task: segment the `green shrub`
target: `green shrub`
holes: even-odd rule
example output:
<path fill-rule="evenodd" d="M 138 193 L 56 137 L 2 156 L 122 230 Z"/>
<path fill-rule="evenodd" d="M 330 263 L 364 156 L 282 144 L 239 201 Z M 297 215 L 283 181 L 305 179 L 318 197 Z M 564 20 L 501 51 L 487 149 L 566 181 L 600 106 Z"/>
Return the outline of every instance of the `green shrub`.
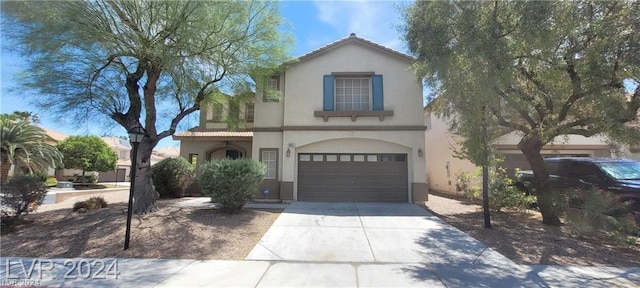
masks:
<path fill-rule="evenodd" d="M 192 184 L 195 179 L 195 168 L 186 159 L 180 157 L 176 158 L 167 158 L 152 166 L 152 178 L 154 187 L 159 194 L 161 198 L 179 198 L 183 197 L 187 188 Z"/>
<path fill-rule="evenodd" d="M 629 210 L 630 203 L 620 202 L 616 195 L 607 191 L 592 188 L 590 189 L 575 189 L 565 192 L 566 197 L 568 198 L 567 202 L 571 208 L 567 209 L 565 216 L 565 220 L 573 234 L 579 237 L 587 236 L 599 232 L 603 232 L 608 233 L 615 238 L 619 238 L 637 234 L 638 230 L 637 224 Z"/>
<path fill-rule="evenodd" d="M 98 181 L 98 176 L 93 174 L 89 175 L 85 175 L 85 176 L 80 175 L 76 175 L 72 182 L 75 183 L 82 183 L 86 184 L 97 183 Z M 83 180 L 84 177 L 84 182 Z"/>
<path fill-rule="evenodd" d="M 499 212 L 505 210 L 509 210 L 520 213 L 525 211 L 536 202 L 536 196 L 528 195 L 526 193 L 516 186 L 512 178 L 508 177 L 505 168 L 500 167 L 490 172 L 489 175 L 489 209 L 492 211 Z"/>
<path fill-rule="evenodd" d="M 489 211 L 498 212 L 508 210 L 516 212 L 524 212 L 536 202 L 536 197 L 532 195 L 528 195 L 515 185 L 514 181 L 506 174 L 506 170 L 502 167 L 499 167 L 489 172 Z M 473 201 L 482 200 L 482 190 L 481 185 L 475 183 L 482 182 L 479 178 L 479 171 L 472 173 L 461 170 L 456 172 L 457 188 L 463 191 L 464 195 Z"/>
<path fill-rule="evenodd" d="M 73 210 L 75 212 L 85 212 L 91 210 L 95 210 L 107 207 L 108 206 L 106 201 L 103 197 L 99 196 L 95 196 L 83 201 L 79 201 L 74 203 Z"/>
<path fill-rule="evenodd" d="M 40 172 L 36 172 L 38 173 L 27 174 L 34 177 L 38 179 L 43 182 L 45 182 L 47 180 L 48 176 L 46 173 Z"/>
<path fill-rule="evenodd" d="M 204 164 L 201 169 L 199 181 L 203 189 L 204 194 L 211 197 L 212 201 L 222 205 L 222 210 L 228 213 L 238 212 L 252 197 L 257 192 L 258 188 L 264 177 L 265 171 L 265 165 L 258 161 L 247 159 L 237 160 L 227 159 L 223 159 Z"/>
<path fill-rule="evenodd" d="M 54 177 L 48 177 L 45 182 L 45 185 L 48 187 L 53 187 L 57 186 L 58 182 L 56 178 Z"/>
<path fill-rule="evenodd" d="M 44 182 L 39 177 L 31 175 L 21 175 L 13 178 L 3 185 L 2 189 L 2 193 L 0 197 L 0 201 L 2 205 L 2 220 L 1 222 L 3 226 L 10 226 L 18 222 L 29 213 L 34 211 L 39 205 L 41 205 L 47 192 L 47 188 Z"/>
<path fill-rule="evenodd" d="M 462 170 L 458 170 L 455 174 L 456 180 L 456 191 L 462 191 L 464 195 L 472 201 L 481 198 L 481 187 L 473 182 L 476 180 L 474 180 L 477 176 L 477 172 L 473 173 L 466 171 Z"/>

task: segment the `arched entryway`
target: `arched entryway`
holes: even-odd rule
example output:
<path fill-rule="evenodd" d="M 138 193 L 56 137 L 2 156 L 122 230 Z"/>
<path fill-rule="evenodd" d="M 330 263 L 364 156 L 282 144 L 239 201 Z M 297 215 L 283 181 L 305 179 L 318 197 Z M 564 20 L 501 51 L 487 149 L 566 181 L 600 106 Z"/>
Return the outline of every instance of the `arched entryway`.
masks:
<path fill-rule="evenodd" d="M 224 143 L 224 144 L 213 148 L 206 152 L 206 160 L 209 161 L 219 159 L 227 158 L 236 159 L 240 159 L 245 158 L 247 154 L 246 150 L 239 146 L 234 145 L 230 143 Z"/>

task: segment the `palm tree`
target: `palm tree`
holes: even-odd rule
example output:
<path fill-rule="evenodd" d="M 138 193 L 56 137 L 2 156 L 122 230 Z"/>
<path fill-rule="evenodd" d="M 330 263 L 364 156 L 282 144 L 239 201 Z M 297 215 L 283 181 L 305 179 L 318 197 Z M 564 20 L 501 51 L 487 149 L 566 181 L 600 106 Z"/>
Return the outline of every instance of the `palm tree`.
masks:
<path fill-rule="evenodd" d="M 48 135 L 43 130 L 36 126 L 32 125 L 28 122 L 23 120 L 12 120 L 5 117 L 0 117 L 0 136 L 1 140 L 0 151 L 0 181 L 6 181 L 12 164 L 15 165 L 17 171 L 23 171 L 29 173 L 42 172 L 46 171 L 49 167 L 57 167 L 62 165 L 62 155 L 55 146 L 48 144 L 47 141 L 52 141 Z"/>

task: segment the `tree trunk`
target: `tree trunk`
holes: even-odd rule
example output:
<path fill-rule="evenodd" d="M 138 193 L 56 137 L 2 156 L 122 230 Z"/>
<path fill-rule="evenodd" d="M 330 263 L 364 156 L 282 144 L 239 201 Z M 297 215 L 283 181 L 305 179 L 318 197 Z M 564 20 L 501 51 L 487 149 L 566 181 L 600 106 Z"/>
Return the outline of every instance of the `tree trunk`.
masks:
<path fill-rule="evenodd" d="M 0 182 L 4 183 L 5 182 L 8 180 L 8 175 L 12 165 L 8 158 L 9 157 L 6 157 L 0 166 Z"/>
<path fill-rule="evenodd" d="M 153 148 L 154 147 L 149 139 L 145 137 L 143 141 L 138 144 L 136 168 L 135 179 L 131 179 L 132 185 L 134 185 L 134 192 L 133 213 L 137 214 L 137 215 L 150 213 L 156 210 L 156 201 L 159 197 L 159 195 L 155 190 L 152 183 L 150 161 Z M 133 155 L 131 155 L 131 156 L 133 160 Z"/>
<path fill-rule="evenodd" d="M 561 225 L 559 213 L 553 206 L 553 197 L 551 187 L 550 176 L 543 158 L 540 152 L 544 144 L 538 136 L 526 136 L 519 142 L 518 147 L 526 157 L 530 165 L 534 175 L 534 182 L 533 184 L 536 190 L 536 194 L 539 208 L 543 218 L 543 223 L 549 225 L 557 226 Z"/>

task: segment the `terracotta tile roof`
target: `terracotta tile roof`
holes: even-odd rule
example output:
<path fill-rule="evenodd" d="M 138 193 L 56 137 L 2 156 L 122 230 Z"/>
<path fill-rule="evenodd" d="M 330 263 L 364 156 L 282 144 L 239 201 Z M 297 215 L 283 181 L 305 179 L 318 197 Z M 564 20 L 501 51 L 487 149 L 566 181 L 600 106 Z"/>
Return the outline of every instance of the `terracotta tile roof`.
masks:
<path fill-rule="evenodd" d="M 347 43 L 354 42 L 359 42 L 364 44 L 384 51 L 400 57 L 410 61 L 414 61 L 415 59 L 409 55 L 387 47 L 380 45 L 369 40 L 363 38 L 357 37 L 355 33 L 351 33 L 348 37 L 341 39 L 331 43 L 298 57 L 298 61 L 303 61 L 307 59 L 323 53 L 328 51 L 335 47 L 338 47 Z"/>
<path fill-rule="evenodd" d="M 245 131 L 241 132 L 229 131 L 187 131 L 178 133 L 173 136 L 178 137 L 253 137 L 253 132 L 249 132 Z"/>

